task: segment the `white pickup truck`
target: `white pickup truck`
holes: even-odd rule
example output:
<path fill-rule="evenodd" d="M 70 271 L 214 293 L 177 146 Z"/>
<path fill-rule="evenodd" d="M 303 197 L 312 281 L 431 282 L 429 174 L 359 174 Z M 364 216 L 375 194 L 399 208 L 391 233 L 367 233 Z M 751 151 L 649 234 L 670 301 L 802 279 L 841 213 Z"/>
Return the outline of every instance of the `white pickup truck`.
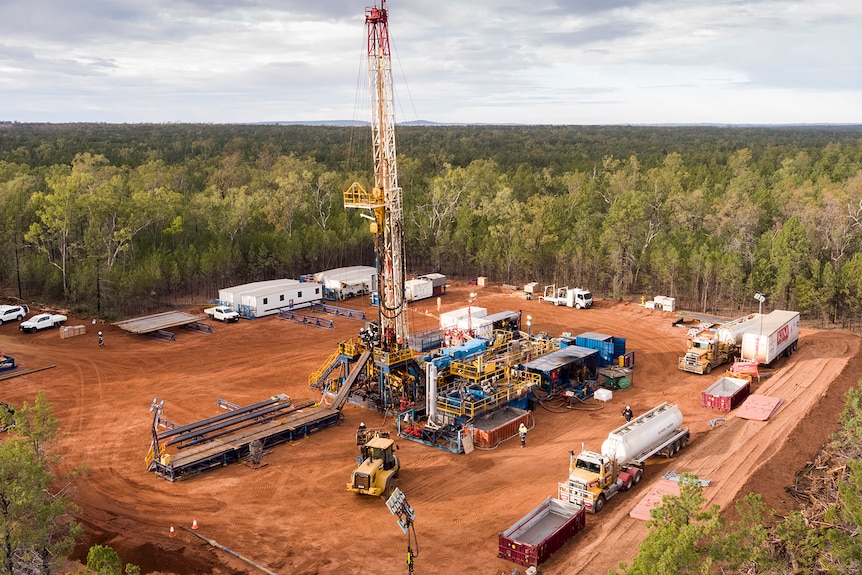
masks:
<path fill-rule="evenodd" d="M 67 320 L 67 316 L 60 314 L 42 313 L 34 316 L 28 320 L 23 322 L 19 325 L 19 329 L 26 333 L 32 333 L 43 329 L 50 328 L 62 325 Z"/>
<path fill-rule="evenodd" d="M 222 321 L 226 323 L 231 322 L 237 322 L 240 316 L 239 316 L 238 312 L 227 306 L 217 306 L 203 310 L 210 316 L 215 320 Z"/>

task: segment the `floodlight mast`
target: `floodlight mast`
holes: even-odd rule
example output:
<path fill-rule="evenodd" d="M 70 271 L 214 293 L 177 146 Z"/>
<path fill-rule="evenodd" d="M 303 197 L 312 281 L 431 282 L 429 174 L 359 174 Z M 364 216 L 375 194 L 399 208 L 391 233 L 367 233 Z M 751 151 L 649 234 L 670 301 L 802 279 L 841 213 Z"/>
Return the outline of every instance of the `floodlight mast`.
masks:
<path fill-rule="evenodd" d="M 403 216 L 402 193 L 397 180 L 394 113 L 390 45 L 388 26 L 388 11 L 385 6 L 386 0 L 380 0 L 380 4 L 366 8 L 367 44 L 367 57 L 370 93 L 374 168 L 374 189 L 369 193 L 354 183 L 344 194 L 345 207 L 363 208 L 372 211 L 374 222 L 371 226 L 375 247 L 378 282 L 378 307 L 381 344 L 388 349 L 407 342 L 408 328 L 405 306 L 405 263 L 403 239 Z"/>

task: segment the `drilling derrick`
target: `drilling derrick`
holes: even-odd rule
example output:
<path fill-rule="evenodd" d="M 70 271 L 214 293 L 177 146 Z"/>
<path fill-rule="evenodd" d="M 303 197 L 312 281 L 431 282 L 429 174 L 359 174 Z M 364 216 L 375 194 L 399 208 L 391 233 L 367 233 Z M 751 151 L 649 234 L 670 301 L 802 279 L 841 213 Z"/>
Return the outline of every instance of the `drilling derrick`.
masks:
<path fill-rule="evenodd" d="M 408 326 L 405 302 L 405 273 L 404 266 L 402 190 L 398 186 L 397 176 L 391 62 L 386 0 L 380 0 L 380 6 L 366 7 L 367 45 L 367 58 L 370 93 L 374 167 L 374 189 L 368 192 L 356 182 L 344 192 L 344 207 L 370 210 L 371 214 L 364 216 L 374 220 L 370 226 L 374 241 L 378 282 L 378 310 L 381 345 L 387 349 L 393 349 L 402 343 L 407 344 Z"/>

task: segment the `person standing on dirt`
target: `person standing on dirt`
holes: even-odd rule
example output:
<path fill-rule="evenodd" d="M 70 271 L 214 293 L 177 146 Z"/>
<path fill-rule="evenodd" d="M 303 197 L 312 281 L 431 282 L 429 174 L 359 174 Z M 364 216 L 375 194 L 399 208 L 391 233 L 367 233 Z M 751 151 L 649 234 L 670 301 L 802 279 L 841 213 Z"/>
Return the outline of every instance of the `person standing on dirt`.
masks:
<path fill-rule="evenodd" d="M 521 443 L 521 448 L 525 447 L 526 438 L 528 430 L 528 429 L 524 423 L 522 422 L 519 427 L 519 432 Z"/>
<path fill-rule="evenodd" d="M 98 344 L 100 348 L 103 347 L 103 335 L 102 331 L 99 331 L 98 334 Z"/>
<path fill-rule="evenodd" d="M 623 417 L 625 418 L 626 422 L 630 422 L 633 417 L 633 412 L 630 407 L 630 406 L 627 405 L 625 409 L 622 413 Z"/>

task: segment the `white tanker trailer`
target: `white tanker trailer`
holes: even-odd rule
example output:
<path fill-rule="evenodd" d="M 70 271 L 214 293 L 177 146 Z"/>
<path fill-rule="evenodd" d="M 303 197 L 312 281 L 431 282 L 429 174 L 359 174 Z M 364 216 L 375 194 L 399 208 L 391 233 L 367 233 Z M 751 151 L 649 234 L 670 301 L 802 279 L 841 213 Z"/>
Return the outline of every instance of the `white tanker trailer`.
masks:
<path fill-rule="evenodd" d="M 682 427 L 683 417 L 677 405 L 663 403 L 611 432 L 602 445 L 602 454 L 584 450 L 576 456 L 574 451 L 570 452 L 570 469 L 567 481 L 559 484 L 558 496 L 560 500 L 576 504 L 583 504 L 587 510 L 596 513 L 600 512 L 606 500 L 638 483 L 642 477 L 644 461 L 654 454 L 661 453 L 669 458 L 687 444 L 689 437 L 689 428 Z"/>

